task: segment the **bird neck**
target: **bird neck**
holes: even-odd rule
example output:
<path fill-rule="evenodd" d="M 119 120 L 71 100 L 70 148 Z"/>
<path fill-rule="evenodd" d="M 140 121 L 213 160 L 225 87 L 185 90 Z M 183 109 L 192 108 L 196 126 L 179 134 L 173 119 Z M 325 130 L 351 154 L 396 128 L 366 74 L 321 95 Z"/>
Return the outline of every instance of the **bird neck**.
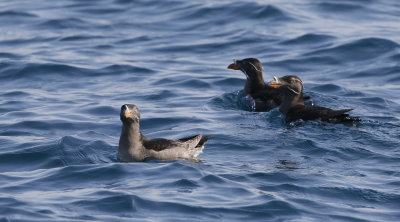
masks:
<path fill-rule="evenodd" d="M 139 123 L 138 122 L 135 122 L 131 123 L 123 123 L 120 139 L 119 144 L 119 149 L 121 149 L 125 151 L 125 152 L 129 152 L 131 148 L 132 149 L 138 148 L 142 143 L 142 141 L 144 137 L 141 132 L 139 127 Z"/>
<path fill-rule="evenodd" d="M 261 72 L 257 74 L 259 75 L 254 75 L 251 77 L 250 78 L 247 74 L 247 79 L 244 90 L 244 94 L 246 95 L 251 94 L 261 88 L 262 88 L 266 87 L 266 83 L 265 83 Z"/>

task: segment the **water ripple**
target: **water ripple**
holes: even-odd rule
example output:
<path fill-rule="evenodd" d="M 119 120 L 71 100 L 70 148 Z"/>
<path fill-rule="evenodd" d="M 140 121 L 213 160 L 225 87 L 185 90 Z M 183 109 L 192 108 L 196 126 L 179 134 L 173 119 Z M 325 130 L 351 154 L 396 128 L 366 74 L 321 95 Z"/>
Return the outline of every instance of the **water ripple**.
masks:
<path fill-rule="evenodd" d="M 203 1 L 199 2 L 142 0 L 60 1 L 56 3 L 40 0 L 34 1 L 0 1 L 0 82 L 0 221 L 238 221 L 399 221 L 399 192 L 400 100 L 398 83 L 400 79 L 398 19 L 400 5 L 395 1 L 298 1 Z M 297 75 L 303 80 L 306 94 L 312 98 L 306 104 L 336 109 L 355 108 L 351 114 L 364 120 L 357 124 L 333 124 L 316 121 L 286 124 L 278 108 L 267 112 L 253 112 L 250 100 L 242 95 L 246 77 L 241 72 L 227 69 L 232 60 L 255 56 L 262 62 L 266 81 L 272 76 Z M 116 158 L 121 127 L 119 116 L 121 104 L 135 103 L 141 111 L 141 127 L 143 134 L 149 137 L 178 138 L 201 133 L 212 136 L 198 160 L 149 161 L 137 163 L 122 163 Z"/>

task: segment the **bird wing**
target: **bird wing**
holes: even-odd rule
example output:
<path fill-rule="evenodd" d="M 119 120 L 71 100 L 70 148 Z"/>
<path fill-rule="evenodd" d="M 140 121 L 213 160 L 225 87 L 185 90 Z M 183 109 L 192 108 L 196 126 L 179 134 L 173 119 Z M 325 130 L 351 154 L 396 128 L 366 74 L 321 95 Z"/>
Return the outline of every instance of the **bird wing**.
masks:
<path fill-rule="evenodd" d="M 187 142 L 192 140 L 195 139 L 200 136 L 201 139 L 201 134 L 196 135 L 192 136 L 179 139 L 177 140 L 183 142 Z"/>
<path fill-rule="evenodd" d="M 185 138 L 179 139 L 179 141 L 186 142 L 184 143 L 191 144 L 191 147 L 195 147 L 196 148 L 201 147 L 212 137 L 210 136 L 206 136 L 202 137 L 202 134 L 199 134 L 197 135 Z"/>
<path fill-rule="evenodd" d="M 171 140 L 163 138 L 159 138 L 149 139 L 143 141 L 143 146 L 147 149 L 155 150 L 156 151 L 160 151 L 164 150 L 183 146 L 187 148 L 193 148 L 197 146 L 201 141 L 202 137 L 202 133 L 197 135 L 180 139 L 176 140 Z M 204 140 L 203 145 L 205 142 Z"/>
<path fill-rule="evenodd" d="M 320 120 L 330 122 L 337 122 L 350 121 L 353 119 L 348 117 L 350 115 L 345 113 L 354 109 L 352 109 L 332 110 L 332 109 L 324 107 L 304 106 L 296 106 L 292 108 L 291 107 L 290 113 L 288 113 L 287 117 L 287 121 L 293 121 L 299 119 L 301 119 L 305 121 L 310 120 Z"/>
<path fill-rule="evenodd" d="M 181 141 L 177 141 L 161 138 L 155 138 L 153 139 L 148 139 L 144 141 L 143 142 L 143 146 L 147 149 L 158 151 L 160 151 L 183 145 Z"/>
<path fill-rule="evenodd" d="M 183 142 L 187 148 L 193 148 L 197 146 L 201 140 L 202 136 L 202 134 L 198 134 L 198 135 L 193 136 L 181 139 L 178 140 L 182 142 Z"/>

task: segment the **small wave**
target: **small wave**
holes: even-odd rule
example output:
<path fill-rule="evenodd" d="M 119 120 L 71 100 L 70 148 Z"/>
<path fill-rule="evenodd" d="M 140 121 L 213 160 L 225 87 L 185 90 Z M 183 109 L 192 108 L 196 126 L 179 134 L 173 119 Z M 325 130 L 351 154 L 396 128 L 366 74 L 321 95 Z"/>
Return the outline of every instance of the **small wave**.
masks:
<path fill-rule="evenodd" d="M 172 187 L 178 187 L 182 188 L 180 187 L 187 188 L 195 188 L 200 187 L 197 182 L 196 182 L 192 180 L 184 179 L 181 179 L 177 180 L 171 183 L 170 184 L 169 186 Z M 163 185 L 162 185 L 163 187 L 165 186 Z M 166 185 L 168 186 L 167 184 Z"/>
<path fill-rule="evenodd" d="M 201 187 L 196 181 L 187 179 L 179 179 L 170 183 L 166 183 L 159 186 L 161 188 L 167 188 L 176 189 L 178 193 L 179 192 L 189 193 L 193 192 L 196 188 L 200 188 Z"/>
<path fill-rule="evenodd" d="M 266 19 L 270 19 L 274 21 L 289 21 L 293 20 L 287 13 L 275 6 L 271 5 L 267 5 L 262 7 L 253 14 L 254 13 L 249 14 L 254 18 L 258 18 L 257 19 L 263 18 Z"/>
<path fill-rule="evenodd" d="M 390 57 L 391 60 L 396 62 L 399 61 L 400 61 L 400 53 L 397 53 Z"/>
<path fill-rule="evenodd" d="M 114 14 L 118 13 L 122 13 L 127 9 L 125 8 L 96 8 L 98 9 L 93 8 L 91 9 L 82 9 L 78 11 L 89 14 L 98 15 L 98 14 L 103 15 Z"/>
<path fill-rule="evenodd" d="M 255 173 L 251 173 L 247 174 L 247 178 L 248 176 L 251 180 L 266 181 L 273 181 L 285 183 L 295 183 L 297 180 L 289 175 L 284 173 L 276 172 L 272 173 L 260 172 L 253 172 Z"/>
<path fill-rule="evenodd" d="M 400 76 L 398 76 L 388 79 L 387 83 L 389 83 L 400 82 Z M 400 71 L 398 72 L 399 74 L 400 72 Z"/>
<path fill-rule="evenodd" d="M 8 98 L 11 97 L 27 97 L 31 95 L 32 94 L 22 91 L 13 91 L 9 92 L 6 92 L 0 95 Z"/>
<path fill-rule="evenodd" d="M 317 4 L 317 7 L 322 10 L 332 12 L 341 12 L 339 13 L 348 12 L 361 11 L 365 10 L 364 4 L 365 5 L 373 1 L 369 0 L 366 0 L 363 4 L 358 3 L 354 3 L 348 2 L 349 3 L 335 2 L 336 3 L 330 2 L 326 2 Z"/>
<path fill-rule="evenodd" d="M 152 69 L 147 68 L 138 66 L 126 65 L 121 65 L 115 64 L 113 65 L 107 66 L 99 70 L 101 72 L 99 73 L 108 74 L 113 74 L 118 73 L 116 74 L 132 73 L 136 73 L 149 74 L 154 73 L 156 72 Z"/>
<path fill-rule="evenodd" d="M 192 79 L 185 80 L 180 83 L 177 85 L 188 86 L 188 88 L 210 88 L 211 86 L 208 82 L 201 80 L 200 80 L 196 78 L 190 78 Z"/>
<path fill-rule="evenodd" d="M 89 73 L 88 69 L 79 68 L 72 66 L 60 64 L 47 63 L 45 64 L 29 63 L 25 65 L 17 67 L 9 68 L 1 73 L 1 78 L 8 79 L 14 79 L 30 77 L 32 78 L 36 77 L 37 78 L 42 78 L 56 74 L 60 75 L 60 74 L 68 76 L 75 75 L 81 73 Z"/>
<path fill-rule="evenodd" d="M 34 171 L 35 172 L 39 171 L 40 177 L 37 174 L 34 180 L 29 180 L 25 181 L 25 186 L 30 186 L 36 188 L 44 186 L 50 188 L 49 190 L 55 189 L 56 190 L 65 188 L 69 187 L 74 188 L 81 188 L 84 183 L 86 187 L 87 186 L 98 184 L 109 184 L 113 179 L 118 178 L 124 178 L 128 175 L 135 175 L 133 171 L 131 171 L 120 164 L 107 164 L 103 165 L 89 164 L 91 165 L 85 164 L 87 165 L 79 165 L 69 166 L 55 167 L 51 169 L 46 169 Z"/>
<path fill-rule="evenodd" d="M 242 91 L 236 91 L 238 92 L 227 93 L 223 94 L 223 95 L 218 97 L 214 97 L 209 103 L 214 107 L 219 108 L 231 110 L 251 110 L 249 106 L 248 107 L 245 99 L 244 99 Z"/>
<path fill-rule="evenodd" d="M 21 66 L 16 67 L 10 64 L 8 67 L 4 68 L 0 74 L 0 78 L 7 79 L 31 78 L 36 79 L 49 79 L 62 77 L 69 78 L 73 77 L 94 76 L 100 76 L 130 73 L 153 73 L 154 71 L 146 68 L 128 65 L 113 65 L 107 66 L 103 68 L 97 69 L 91 69 L 74 66 L 70 65 L 53 63 L 46 63 L 42 64 L 34 63 L 28 63 L 27 65 Z"/>
<path fill-rule="evenodd" d="M 152 40 L 153 40 L 153 38 L 149 36 L 138 36 L 138 37 L 126 39 L 120 40 L 116 42 L 117 45 L 121 44 L 122 45 L 130 44 L 134 44 L 142 42 L 148 42 Z"/>
<path fill-rule="evenodd" d="M 371 108 L 376 109 L 387 110 L 388 104 L 388 103 L 385 99 L 378 97 L 365 97 L 358 99 L 365 105 L 366 105 Z"/>
<path fill-rule="evenodd" d="M 135 212 L 138 212 L 137 208 L 132 200 L 132 196 L 128 195 L 119 194 L 115 194 L 109 197 L 93 198 L 89 200 L 82 200 L 71 203 L 74 207 L 81 208 L 92 211 L 102 212 L 117 213 L 121 214 L 134 216 Z M 96 218 L 91 218 L 94 219 Z"/>
<path fill-rule="evenodd" d="M 36 169 L 50 168 L 54 167 L 63 166 L 62 161 L 54 157 L 56 152 L 51 148 L 54 146 L 48 145 L 42 145 L 14 152 L 13 151 L 4 153 L 0 153 L 0 160 L 2 163 L 0 170 L 2 172 L 9 172 L 22 171 Z"/>
<path fill-rule="evenodd" d="M 169 78 L 163 78 L 153 83 L 152 85 L 159 86 L 161 85 L 166 86 L 176 87 L 185 88 L 197 89 L 202 88 L 210 88 L 211 86 L 208 82 L 198 79 L 199 78 L 188 77 L 188 79 L 187 79 L 180 77 L 175 77 Z"/>
<path fill-rule="evenodd" d="M 31 13 L 16 11 L 9 10 L 11 11 L 1 11 L 0 13 L 0 17 L 7 17 L 5 18 L 14 17 L 12 18 L 19 17 L 26 17 L 30 18 L 35 17 L 39 17 L 36 15 Z"/>
<path fill-rule="evenodd" d="M 91 115 L 103 116 L 107 116 L 118 115 L 119 111 L 119 109 L 114 108 L 116 107 L 106 106 L 95 106 L 97 107 L 85 108 L 80 110 L 81 113 L 85 113 Z"/>
<path fill-rule="evenodd" d="M 213 82 L 213 85 L 221 86 L 236 87 L 242 87 L 246 84 L 245 83 L 244 79 L 238 78 L 224 78 L 220 80 L 218 80 Z"/>
<path fill-rule="evenodd" d="M 90 24 L 87 22 L 83 20 L 75 18 L 64 18 L 62 19 L 57 19 L 47 20 L 37 25 L 37 28 L 42 29 L 40 28 L 53 29 L 73 29 L 80 28 L 78 29 L 92 28 L 92 24 Z"/>
<path fill-rule="evenodd" d="M 123 5 L 127 4 L 131 4 L 136 3 L 136 0 L 115 0 L 115 3 L 119 4 L 123 4 Z"/>
<path fill-rule="evenodd" d="M 153 101 L 157 101 L 164 100 L 169 98 L 173 98 L 177 97 L 177 94 L 170 90 L 161 90 L 147 95 L 143 97 L 143 99 Z"/>
<path fill-rule="evenodd" d="M 321 70 L 321 66 L 325 65 L 336 66 L 341 64 L 341 58 L 336 58 L 335 56 L 331 55 L 320 55 L 318 56 L 315 55 L 311 56 L 298 57 L 295 59 L 286 59 L 279 61 L 265 63 L 270 66 L 279 67 L 284 67 L 290 71 L 294 73 L 305 72 L 317 71 Z"/>
<path fill-rule="evenodd" d="M 262 5 L 255 3 L 245 2 L 247 3 L 239 3 L 237 2 L 233 4 L 216 5 L 211 7 L 200 7 L 192 9 L 182 18 L 179 19 L 188 19 L 197 18 L 195 19 L 203 18 L 207 18 L 211 17 L 219 19 L 226 18 L 239 18 L 258 19 L 266 19 L 270 21 L 288 21 L 292 19 L 288 14 L 279 8 L 273 5 Z M 224 14 L 226 16 L 220 16 Z"/>
<path fill-rule="evenodd" d="M 279 67 L 284 67 L 289 70 L 297 73 L 300 72 L 309 72 L 312 70 L 316 72 L 321 70 L 321 66 L 327 65 L 337 67 L 335 66 L 346 64 L 344 63 L 359 62 L 368 63 L 371 59 L 382 58 L 389 59 L 393 58 L 393 54 L 396 53 L 399 46 L 397 43 L 390 40 L 377 38 L 365 38 L 336 46 L 327 48 L 327 46 L 323 46 L 323 49 L 319 49 L 305 53 L 303 55 L 296 58 L 292 58 L 266 63 L 270 66 Z M 369 72 L 374 69 L 368 69 Z M 357 71 L 355 75 L 359 75 Z"/>
<path fill-rule="evenodd" d="M 15 60 L 24 58 L 24 56 L 13 53 L 0 53 L 0 58 L 12 59 Z"/>
<path fill-rule="evenodd" d="M 211 183 L 224 184 L 226 183 L 224 179 L 216 175 L 207 175 L 201 178 L 201 180 L 202 182 L 207 183 Z"/>
<path fill-rule="evenodd" d="M 105 38 L 104 36 L 100 36 L 84 35 L 72 35 L 74 36 L 63 37 L 58 41 L 69 41 L 67 42 L 72 41 L 92 41 L 96 39 L 101 39 Z"/>
<path fill-rule="evenodd" d="M 392 193 L 390 194 L 376 190 L 368 189 L 352 188 L 342 187 L 320 187 L 316 188 L 313 188 L 310 192 L 320 195 L 322 197 L 327 197 L 331 199 L 335 199 L 339 198 L 343 201 L 344 199 L 349 201 L 355 204 L 360 203 L 383 203 L 388 204 L 394 206 L 398 204 L 400 199 L 400 195 L 396 195 Z"/>
<path fill-rule="evenodd" d="M 398 49 L 400 47 L 397 43 L 390 40 L 379 38 L 364 38 L 347 43 L 337 46 L 331 48 L 318 50 L 305 54 L 305 56 L 329 56 L 333 58 L 337 58 L 343 62 L 360 61 L 364 61 L 376 58 Z"/>
<path fill-rule="evenodd" d="M 74 125 L 71 123 L 64 121 L 50 120 L 52 121 L 43 121 L 29 120 L 25 120 L 14 124 L 12 124 L 12 128 L 15 129 L 21 129 L 40 130 L 60 129 L 66 129 L 66 128 L 70 129 L 74 128 Z"/>
<path fill-rule="evenodd" d="M 297 207 L 284 200 L 271 200 L 260 204 L 256 204 L 249 206 L 239 208 L 238 210 L 241 210 L 251 212 L 257 212 L 257 214 L 253 213 L 251 218 L 254 219 L 261 219 L 270 218 L 270 219 L 279 217 L 281 219 L 298 218 L 301 214 Z M 269 209 L 266 212 L 265 209 Z"/>
<path fill-rule="evenodd" d="M 32 221 L 37 220 L 45 221 L 53 219 L 50 215 L 46 215 L 46 213 L 52 212 L 48 210 L 46 211 L 38 211 L 32 210 L 31 205 L 26 202 L 28 201 L 21 201 L 16 198 L 8 197 L 1 197 L 0 200 L 1 208 L 1 212 L 0 221 L 4 222 L 15 221 L 17 220 L 15 215 L 18 215 L 18 218 L 24 218 L 23 220 L 27 221 L 30 220 L 25 218 L 30 218 Z"/>
<path fill-rule="evenodd" d="M 341 87 L 337 85 L 333 84 L 322 84 L 311 88 L 311 90 L 320 92 L 329 93 L 336 93 L 342 91 L 344 91 L 345 90 Z"/>
<path fill-rule="evenodd" d="M 218 50 L 225 50 L 232 46 L 231 45 L 236 43 L 228 42 L 224 41 L 225 42 L 216 42 L 208 43 L 196 44 L 190 43 L 184 44 L 178 43 L 180 44 L 170 44 L 162 46 L 157 47 L 152 49 L 156 52 L 171 52 L 175 53 L 179 52 L 194 53 L 201 53 L 199 54 L 208 53 Z"/>
<path fill-rule="evenodd" d="M 162 117 L 144 118 L 142 117 L 141 121 L 141 125 L 144 133 L 145 132 L 150 131 L 147 129 L 151 129 L 151 131 L 157 131 L 174 128 L 186 123 L 194 124 L 203 123 L 203 121 L 197 118 L 179 117 L 170 117 L 160 118 Z"/>
<path fill-rule="evenodd" d="M 50 42 L 54 40 L 56 40 L 56 38 L 52 37 L 47 38 L 41 37 L 34 37 L 32 38 L 21 38 L 9 39 L 1 41 L 0 40 L 0 45 L 7 46 L 18 46 L 29 45 L 35 43 Z"/>
<path fill-rule="evenodd" d="M 383 80 L 388 83 L 391 83 L 394 78 L 395 81 L 398 77 L 398 73 L 400 73 L 400 66 L 383 66 L 385 67 L 371 68 L 367 69 L 356 72 L 354 72 L 350 75 L 346 76 L 348 78 L 363 78 L 361 79 L 370 78 L 376 78 L 380 81 Z"/>
<path fill-rule="evenodd" d="M 303 35 L 290 40 L 286 40 L 282 42 L 281 43 L 281 44 L 286 45 L 305 45 L 308 47 L 311 45 L 324 43 L 329 42 L 335 39 L 335 37 L 329 35 L 317 34 L 309 33 L 304 35 Z"/>
<path fill-rule="evenodd" d="M 72 165 L 77 165 L 98 163 L 113 162 L 112 160 L 115 156 L 110 156 L 115 153 L 116 149 L 103 141 L 89 141 L 83 140 L 70 136 L 65 136 L 57 142 L 51 142 L 46 145 L 35 146 L 21 150 L 11 151 L 4 153 L 0 153 L 0 159 L 2 162 L 2 166 L 8 167 L 0 170 L 8 172 L 29 170 L 36 169 L 46 169 Z M 111 149 L 113 152 L 109 153 Z"/>

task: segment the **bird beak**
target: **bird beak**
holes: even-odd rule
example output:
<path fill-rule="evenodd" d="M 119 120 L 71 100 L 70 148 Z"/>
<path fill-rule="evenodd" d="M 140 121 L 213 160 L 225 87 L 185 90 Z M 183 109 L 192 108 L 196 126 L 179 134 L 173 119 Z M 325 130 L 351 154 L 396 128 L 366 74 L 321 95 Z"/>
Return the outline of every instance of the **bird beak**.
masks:
<path fill-rule="evenodd" d="M 231 64 L 227 67 L 228 69 L 239 70 L 239 67 L 237 65 L 237 60 L 236 59 L 232 60 L 235 62 Z"/>
<path fill-rule="evenodd" d="M 280 83 L 279 78 L 280 77 L 273 76 L 274 80 L 268 83 L 268 86 L 275 88 L 278 88 L 282 86 L 283 84 Z"/>
<path fill-rule="evenodd" d="M 125 105 L 124 115 L 126 119 L 127 118 L 131 116 L 131 114 L 129 108 Z"/>
<path fill-rule="evenodd" d="M 234 70 L 239 70 L 238 66 L 235 64 L 231 64 L 226 68 Z"/>
<path fill-rule="evenodd" d="M 278 88 L 282 86 L 282 84 L 278 82 L 274 81 L 272 81 L 268 83 L 268 86 L 275 88 Z"/>

